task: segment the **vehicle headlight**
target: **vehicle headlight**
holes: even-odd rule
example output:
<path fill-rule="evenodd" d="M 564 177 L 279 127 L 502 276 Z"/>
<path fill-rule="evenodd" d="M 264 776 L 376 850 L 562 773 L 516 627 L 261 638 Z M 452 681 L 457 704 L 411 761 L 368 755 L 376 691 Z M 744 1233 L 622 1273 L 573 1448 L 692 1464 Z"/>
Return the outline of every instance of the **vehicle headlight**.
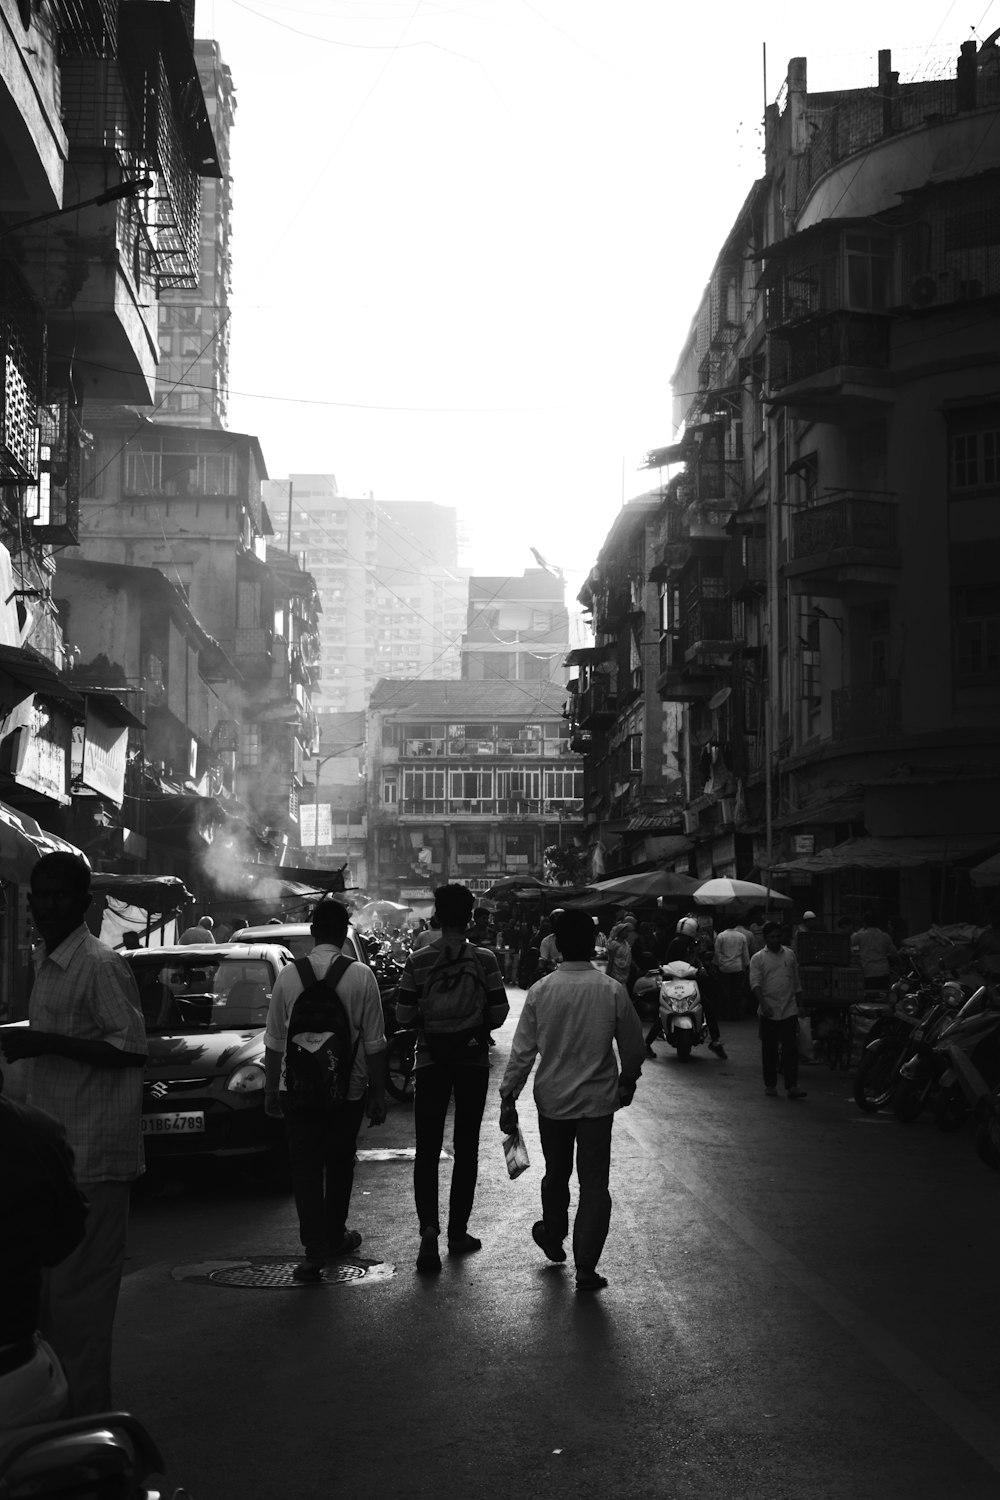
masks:
<path fill-rule="evenodd" d="M 227 1081 L 226 1090 L 241 1093 L 250 1093 L 263 1091 L 265 1084 L 265 1072 L 263 1066 L 258 1063 L 248 1063 L 236 1069 Z"/>

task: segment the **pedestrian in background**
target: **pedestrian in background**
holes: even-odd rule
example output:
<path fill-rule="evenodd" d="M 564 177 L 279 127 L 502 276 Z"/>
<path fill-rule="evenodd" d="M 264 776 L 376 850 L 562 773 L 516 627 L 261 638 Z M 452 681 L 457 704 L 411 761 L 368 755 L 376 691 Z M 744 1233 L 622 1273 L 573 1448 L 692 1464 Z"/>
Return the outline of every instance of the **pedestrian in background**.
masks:
<path fill-rule="evenodd" d="M 305 960 L 318 981 L 324 980 L 334 963 L 342 957 L 332 999 L 346 1011 L 354 1048 L 345 1100 L 325 1107 L 302 1108 L 292 1105 L 287 1084 L 287 1042 L 295 1005 L 306 989 L 297 965 L 287 964 L 274 983 L 265 1032 L 265 1110 L 270 1116 L 284 1117 L 293 1188 L 304 1258 L 292 1271 L 296 1281 L 320 1282 L 326 1261 L 354 1252 L 362 1243 L 362 1234 L 348 1227 L 358 1134 L 365 1111 L 372 1126 L 383 1123 L 386 1116 L 384 1019 L 378 983 L 370 967 L 343 954 L 349 919 L 347 908 L 335 899 L 323 898 L 314 907 L 310 927 L 316 945 Z"/>
<path fill-rule="evenodd" d="M 881 927 L 877 914 L 872 910 L 865 914 L 861 927 L 851 936 L 851 951 L 862 970 L 865 990 L 889 990 L 892 973 L 901 967 L 898 951 L 889 934 Z"/>
<path fill-rule="evenodd" d="M 463 1255 L 481 1250 L 483 1241 L 468 1232 L 478 1175 L 479 1137 L 489 1082 L 489 1033 L 503 1024 L 510 1010 L 495 952 L 469 943 L 467 935 L 474 902 L 473 892 L 458 884 L 446 884 L 435 890 L 435 914 L 441 927 L 438 941 L 409 955 L 397 989 L 396 1014 L 400 1027 L 418 1026 L 413 1075 L 416 1150 L 413 1179 L 420 1238 L 416 1264 L 419 1274 L 440 1272 L 439 1164 L 449 1103 L 454 1099 L 453 1167 L 450 1186 L 447 1237 L 449 1255 Z M 443 1032 L 438 1028 L 449 1005 L 468 1008 L 468 1027 Z"/>
<path fill-rule="evenodd" d="M 623 985 L 593 968 L 594 925 L 585 911 L 566 911 L 556 921 L 556 937 L 563 957 L 557 969 L 530 988 L 515 1033 L 501 1086 L 500 1129 L 507 1135 L 518 1127 L 516 1101 L 539 1057 L 533 1090 L 546 1169 L 541 1186 L 542 1218 L 533 1225 L 532 1238 L 550 1261 L 563 1262 L 567 1258 L 563 1243 L 569 1231 L 570 1180 L 575 1155 L 580 1197 L 572 1232 L 577 1291 L 590 1293 L 608 1285 L 597 1269 L 609 1229 L 612 1203 L 609 1187 L 611 1141 L 615 1111 L 632 1103 L 644 1053 L 641 1025 Z M 621 1075 L 612 1048 L 617 1047 Z"/>
<path fill-rule="evenodd" d="M 750 963 L 750 986 L 758 1007 L 763 1079 L 767 1096 L 776 1098 L 779 1066 L 783 1077 L 787 1097 L 792 1100 L 805 1099 L 806 1093 L 798 1088 L 798 1022 L 802 995 L 797 961 L 791 949 L 781 942 L 781 925 L 771 922 L 764 926 L 765 947 L 752 957 Z"/>
<path fill-rule="evenodd" d="M 734 919 L 728 919 L 722 930 L 715 936 L 713 958 L 724 1014 L 728 1020 L 740 1019 L 744 1014 L 746 1007 L 747 978 L 750 962 L 750 952 L 746 934 L 740 930 Z"/>
<path fill-rule="evenodd" d="M 180 944 L 190 945 L 201 944 L 215 944 L 216 940 L 213 932 L 214 926 L 214 919 L 209 915 L 203 915 L 198 922 L 184 931 L 178 940 Z"/>
<path fill-rule="evenodd" d="M 130 1187 L 144 1167 L 141 1134 L 142 1072 L 147 1056 L 145 1031 L 136 983 L 126 960 L 91 934 L 83 918 L 91 902 L 89 865 L 80 857 L 59 851 L 42 857 L 32 870 L 28 903 L 42 943 L 29 1003 L 29 1027 L 3 1031 L 0 1044 L 8 1061 L 29 1060 L 18 1088 L 28 1103 L 52 1116 L 63 1126 L 75 1159 L 76 1178 L 89 1203 L 85 1236 L 79 1246 L 46 1273 L 40 1327 L 52 1344 L 66 1372 L 74 1416 L 111 1410 L 112 1333 L 126 1251 Z"/>

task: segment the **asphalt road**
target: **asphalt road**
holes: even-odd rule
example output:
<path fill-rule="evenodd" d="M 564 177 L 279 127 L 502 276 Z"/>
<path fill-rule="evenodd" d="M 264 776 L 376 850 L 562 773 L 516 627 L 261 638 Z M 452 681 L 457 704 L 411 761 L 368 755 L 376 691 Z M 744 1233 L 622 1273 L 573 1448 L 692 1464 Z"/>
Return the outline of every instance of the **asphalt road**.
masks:
<path fill-rule="evenodd" d="M 496 1121 L 496 1090 L 514 1020 L 499 1035 L 481 1145 L 480 1185 L 471 1229 L 485 1240 L 481 1254 L 452 1262 L 432 1281 L 413 1274 L 417 1241 L 409 1156 L 412 1112 L 395 1105 L 384 1128 L 363 1130 L 351 1225 L 362 1231 L 364 1278 L 324 1287 L 226 1284 L 225 1279 L 280 1277 L 299 1251 L 292 1199 L 237 1177 L 172 1183 L 136 1196 L 116 1347 L 117 1401 L 145 1419 L 166 1457 L 170 1483 L 187 1485 L 196 1500 L 374 1500 L 378 1496 L 587 1500 L 591 1497 L 711 1497 L 715 1500 L 994 1500 L 1000 1488 L 999 1177 L 978 1163 L 969 1131 L 944 1137 L 927 1118 L 903 1128 L 890 1117 L 862 1117 L 850 1097 L 850 1076 L 819 1067 L 803 1070 L 807 1101 L 764 1098 L 754 1023 L 726 1026 L 727 1063 L 702 1051 L 685 1067 L 662 1045 L 644 1070 L 633 1106 L 617 1115 L 612 1168 L 613 1220 L 602 1266 L 611 1286 L 588 1299 L 574 1295 L 571 1269 L 549 1266 L 531 1241 L 542 1162 L 530 1096 L 520 1109 L 532 1165 L 515 1183 L 507 1179 Z"/>

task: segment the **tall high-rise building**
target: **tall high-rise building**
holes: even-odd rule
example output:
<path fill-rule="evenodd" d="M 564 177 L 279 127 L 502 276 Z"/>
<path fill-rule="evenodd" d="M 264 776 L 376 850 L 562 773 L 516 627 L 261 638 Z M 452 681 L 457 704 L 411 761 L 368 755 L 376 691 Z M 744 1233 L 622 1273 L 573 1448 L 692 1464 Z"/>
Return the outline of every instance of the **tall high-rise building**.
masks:
<path fill-rule="evenodd" d="M 293 553 L 305 555 L 305 564 L 315 581 L 321 605 L 320 628 L 320 680 L 314 701 L 319 712 L 351 712 L 363 709 L 377 676 L 375 651 L 376 547 L 377 509 L 373 497 L 351 498 L 340 494 L 334 474 L 293 474 L 287 479 L 267 481 L 261 489 L 279 541 Z"/>
<path fill-rule="evenodd" d="M 429 502 L 376 502 L 372 496 L 353 498 L 340 494 L 335 475 L 293 474 L 286 480 L 265 483 L 262 491 L 278 537 L 295 553 L 301 553 L 316 583 L 322 607 L 319 711 L 354 712 L 365 707 L 376 681 L 387 675 L 425 679 L 457 679 L 460 675 L 461 641 L 467 612 L 468 570 L 458 568 L 457 514 L 454 509 Z"/>
<path fill-rule="evenodd" d="M 469 569 L 458 567 L 457 510 L 434 502 L 379 502 L 377 544 L 376 653 L 377 676 L 412 676 L 424 679 L 457 679 L 461 674 L 461 640 L 466 620 Z"/>
<path fill-rule="evenodd" d="M 230 134 L 236 107 L 236 92 L 229 67 L 224 63 L 217 41 L 200 39 L 194 41 L 195 60 L 218 152 L 221 177 L 203 179 L 201 198 L 199 281 L 193 289 L 161 290 L 158 318 L 159 361 L 156 380 L 158 414 L 186 425 L 224 429 L 228 403 L 230 328 L 232 178 L 230 171 Z"/>

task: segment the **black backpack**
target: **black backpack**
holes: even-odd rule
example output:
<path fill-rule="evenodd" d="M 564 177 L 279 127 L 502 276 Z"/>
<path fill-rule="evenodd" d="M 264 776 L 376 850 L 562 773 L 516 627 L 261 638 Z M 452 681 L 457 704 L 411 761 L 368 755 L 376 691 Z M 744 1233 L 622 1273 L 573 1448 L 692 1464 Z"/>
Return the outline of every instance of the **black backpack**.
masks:
<path fill-rule="evenodd" d="M 294 1110 L 321 1110 L 334 1108 L 347 1102 L 354 1062 L 360 1041 L 360 1032 L 352 1039 L 352 1027 L 347 1011 L 337 992 L 337 985 L 354 960 L 338 955 L 322 979 L 318 980 L 308 957 L 296 959 L 295 966 L 303 985 L 303 991 L 293 1004 L 288 1024 L 285 1053 L 285 1081 L 284 1108 Z"/>

